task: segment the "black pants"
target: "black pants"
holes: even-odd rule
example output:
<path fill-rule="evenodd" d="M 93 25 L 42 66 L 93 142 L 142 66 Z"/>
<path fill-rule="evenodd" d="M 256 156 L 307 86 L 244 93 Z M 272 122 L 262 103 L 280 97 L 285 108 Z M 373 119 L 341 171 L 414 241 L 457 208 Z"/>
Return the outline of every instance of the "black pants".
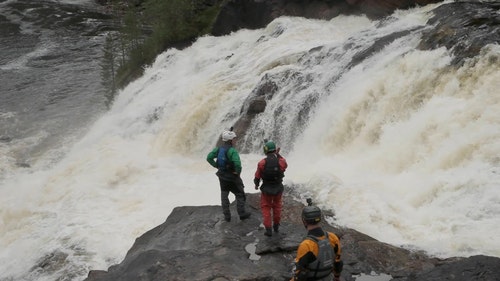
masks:
<path fill-rule="evenodd" d="M 246 200 L 246 196 L 244 190 L 244 186 L 242 181 L 240 177 L 238 177 L 234 180 L 230 181 L 224 180 L 219 178 L 221 193 L 221 204 L 223 213 L 226 218 L 231 216 L 230 210 L 229 193 L 233 193 L 236 199 L 237 211 L 239 216 L 246 214 L 245 205 Z"/>

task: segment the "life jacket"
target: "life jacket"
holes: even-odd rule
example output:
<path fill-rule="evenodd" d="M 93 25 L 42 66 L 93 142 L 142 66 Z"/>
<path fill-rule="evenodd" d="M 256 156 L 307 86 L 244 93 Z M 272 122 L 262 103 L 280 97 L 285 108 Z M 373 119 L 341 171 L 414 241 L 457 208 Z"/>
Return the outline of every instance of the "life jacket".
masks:
<path fill-rule="evenodd" d="M 317 237 L 310 235 L 306 238 L 315 241 L 318 245 L 318 253 L 314 262 L 310 263 L 307 267 L 307 277 L 309 281 L 309 277 L 314 280 L 318 280 L 327 276 L 331 274 L 334 267 L 335 257 L 335 250 L 331 245 L 328 232 L 325 232 L 326 238 L 320 241 Z"/>
<path fill-rule="evenodd" d="M 274 153 L 269 153 L 266 159 L 264 168 L 262 172 L 262 178 L 265 183 L 281 183 L 284 176 L 284 174 L 281 170 L 279 166 L 279 161 L 278 156 Z"/>
<path fill-rule="evenodd" d="M 233 172 L 234 170 L 234 163 L 230 160 L 228 156 L 228 151 L 232 147 L 228 145 L 224 145 L 219 147 L 217 157 L 217 161 L 216 161 L 219 171 L 229 172 Z"/>

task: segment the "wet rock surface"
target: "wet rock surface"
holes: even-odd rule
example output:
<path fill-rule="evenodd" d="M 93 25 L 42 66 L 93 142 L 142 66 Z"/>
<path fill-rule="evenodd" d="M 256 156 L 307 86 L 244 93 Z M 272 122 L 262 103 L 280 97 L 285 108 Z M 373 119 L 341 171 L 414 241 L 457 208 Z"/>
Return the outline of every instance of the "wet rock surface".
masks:
<path fill-rule="evenodd" d="M 500 15 L 498 11 L 500 10 L 500 2 L 462 1 L 460 2 L 444 4 L 438 7 L 433 11 L 434 15 L 427 24 L 435 27 L 424 31 L 420 45 L 420 49 L 434 49 L 442 47 L 452 50 L 455 56 L 452 64 L 461 65 L 466 59 L 471 58 L 479 54 L 484 46 L 500 43 Z"/>
<path fill-rule="evenodd" d="M 251 218 L 242 221 L 237 218 L 234 202 L 232 206 L 233 217 L 231 222 L 225 222 L 219 206 L 176 207 L 165 222 L 139 237 L 120 264 L 111 266 L 108 270 L 92 270 L 85 281 L 128 280 L 132 281 L 147 280 L 218 280 L 235 280 L 258 281 L 289 280 L 291 276 L 291 267 L 298 245 L 306 233 L 299 218 L 303 205 L 293 194 L 285 194 L 282 224 L 279 233 L 273 233 L 272 237 L 264 237 L 259 206 L 260 194 L 247 194 L 248 211 L 252 213 Z M 465 258 L 436 259 L 421 252 L 414 252 L 384 243 L 351 229 L 328 225 L 323 219 L 323 227 L 339 236 L 343 249 L 344 269 L 342 275 L 346 281 L 353 281 L 361 274 L 369 274 L 374 273 L 391 275 L 393 279 L 398 281 L 451 280 L 469 281 L 474 280 L 500 280 L 500 258 L 481 256 Z M 333 214 L 323 214 L 328 217 Z"/>

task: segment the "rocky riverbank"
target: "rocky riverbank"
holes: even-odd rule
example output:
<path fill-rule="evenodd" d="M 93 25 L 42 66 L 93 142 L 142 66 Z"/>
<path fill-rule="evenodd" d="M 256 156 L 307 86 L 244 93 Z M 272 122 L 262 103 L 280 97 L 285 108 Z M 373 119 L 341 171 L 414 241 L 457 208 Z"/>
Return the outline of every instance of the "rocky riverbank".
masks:
<path fill-rule="evenodd" d="M 301 211 L 304 205 L 292 194 L 285 194 L 281 232 L 269 238 L 263 235 L 259 205 L 259 194 L 247 194 L 248 210 L 253 214 L 250 219 L 243 221 L 236 219 L 225 223 L 219 206 L 178 207 L 174 209 L 165 222 L 138 238 L 121 263 L 106 270 L 92 270 L 85 281 L 129 281 L 152 280 L 227 281 L 231 280 L 264 281 L 290 280 L 291 275 L 291 266 L 298 245 L 305 235 L 305 231 L 300 220 Z M 500 280 L 500 258 L 484 256 L 442 259 L 431 257 L 422 252 L 413 251 L 384 243 L 352 229 L 327 224 L 331 219 L 323 219 L 324 228 L 337 234 L 341 241 L 343 249 L 344 269 L 341 276 L 347 281 L 353 281 L 362 274 L 391 275 L 391 280 L 402 281 L 472 281 L 476 280 L 489 281 Z M 234 203 L 231 210 L 236 214 Z M 323 214 L 331 218 L 333 214 Z"/>

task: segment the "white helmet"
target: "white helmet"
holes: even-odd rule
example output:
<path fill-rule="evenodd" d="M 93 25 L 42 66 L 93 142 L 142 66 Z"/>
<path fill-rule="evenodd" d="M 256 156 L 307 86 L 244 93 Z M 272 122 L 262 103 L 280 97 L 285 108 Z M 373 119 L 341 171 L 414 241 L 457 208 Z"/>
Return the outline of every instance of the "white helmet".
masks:
<path fill-rule="evenodd" d="M 236 138 L 236 134 L 232 131 L 224 131 L 222 134 L 222 141 L 225 141 L 223 142 L 229 141 L 235 138 Z"/>

